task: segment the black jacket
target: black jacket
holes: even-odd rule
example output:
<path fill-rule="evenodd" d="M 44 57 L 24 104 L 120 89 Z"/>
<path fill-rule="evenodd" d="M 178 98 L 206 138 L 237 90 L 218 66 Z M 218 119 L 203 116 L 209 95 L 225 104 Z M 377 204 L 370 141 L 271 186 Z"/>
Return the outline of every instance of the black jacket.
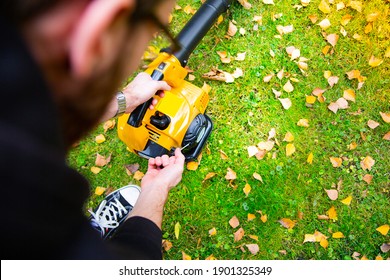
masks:
<path fill-rule="evenodd" d="M 90 188 L 86 179 L 66 164 L 66 156 L 60 133 L 58 114 L 40 69 L 33 59 L 16 28 L 0 17 L 0 93 L 1 99 L 0 118 L 0 159 L 1 259 L 161 259 L 161 231 L 152 221 L 139 217 L 128 219 L 118 233 L 118 237 L 109 242 L 103 242 L 96 231 L 91 228 L 84 214 L 83 207 L 89 195 Z"/>

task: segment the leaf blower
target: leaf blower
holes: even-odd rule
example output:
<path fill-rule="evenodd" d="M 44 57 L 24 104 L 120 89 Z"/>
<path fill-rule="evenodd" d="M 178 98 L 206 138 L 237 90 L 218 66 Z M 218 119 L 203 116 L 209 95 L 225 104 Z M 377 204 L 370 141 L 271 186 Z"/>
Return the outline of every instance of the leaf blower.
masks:
<path fill-rule="evenodd" d="M 180 148 L 187 161 L 196 160 L 211 133 L 213 125 L 211 119 L 204 113 L 209 101 L 208 92 L 184 80 L 188 72 L 185 68 L 190 55 L 215 22 L 217 18 L 229 8 L 233 0 L 207 0 L 199 9 L 176 37 L 182 48 L 174 53 L 169 48 L 163 49 L 155 60 L 150 64 L 145 72 L 151 75 L 154 80 L 165 80 L 171 87 L 171 91 L 166 91 L 163 99 L 156 95 L 158 102 L 153 110 L 149 109 L 152 99 L 140 105 L 130 114 L 125 114 L 118 118 L 118 136 L 127 146 L 129 150 L 144 158 L 152 158 L 166 154 L 171 155 L 176 148 Z"/>

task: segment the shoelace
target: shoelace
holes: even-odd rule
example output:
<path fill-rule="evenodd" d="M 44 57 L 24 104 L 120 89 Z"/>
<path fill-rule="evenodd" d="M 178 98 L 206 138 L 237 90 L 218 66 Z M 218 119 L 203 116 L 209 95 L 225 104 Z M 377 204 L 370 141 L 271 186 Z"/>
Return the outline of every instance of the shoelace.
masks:
<path fill-rule="evenodd" d="M 92 216 L 91 222 L 92 222 L 99 226 L 101 230 L 103 237 L 106 233 L 105 229 L 110 228 L 115 228 L 119 226 L 117 219 L 122 218 L 123 214 L 127 214 L 128 212 L 124 206 L 120 202 L 116 197 L 115 202 L 111 202 L 107 205 L 107 201 L 104 199 L 95 213 L 90 210 L 88 210 Z"/>

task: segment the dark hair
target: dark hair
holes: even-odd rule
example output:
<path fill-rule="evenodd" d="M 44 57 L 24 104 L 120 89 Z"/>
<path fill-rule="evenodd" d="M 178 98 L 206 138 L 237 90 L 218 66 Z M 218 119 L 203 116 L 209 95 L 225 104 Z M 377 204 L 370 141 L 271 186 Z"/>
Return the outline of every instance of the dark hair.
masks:
<path fill-rule="evenodd" d="M 81 1 L 79 0 L 1 0 L 0 7 L 0 15 L 5 17 L 17 24 L 21 24 L 29 20 L 54 7 L 60 3 L 64 1 Z M 145 14 L 149 14 L 150 10 L 157 6 L 157 4 L 165 0 L 136 0 L 136 9 L 132 17 L 131 21 L 138 21 L 143 18 Z"/>

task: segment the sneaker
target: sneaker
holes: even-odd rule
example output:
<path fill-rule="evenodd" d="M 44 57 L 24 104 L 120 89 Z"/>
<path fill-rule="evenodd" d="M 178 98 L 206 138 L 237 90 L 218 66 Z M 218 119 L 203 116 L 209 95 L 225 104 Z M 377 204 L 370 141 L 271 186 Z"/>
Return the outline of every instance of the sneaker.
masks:
<path fill-rule="evenodd" d="M 100 232 L 103 239 L 107 239 L 111 238 L 117 228 L 125 221 L 128 214 L 133 208 L 139 196 L 141 190 L 139 186 L 133 185 L 128 185 L 117 190 L 109 194 L 100 204 L 95 210 L 94 212 L 88 210 L 91 215 L 89 219 L 92 226 L 94 228 Z"/>

